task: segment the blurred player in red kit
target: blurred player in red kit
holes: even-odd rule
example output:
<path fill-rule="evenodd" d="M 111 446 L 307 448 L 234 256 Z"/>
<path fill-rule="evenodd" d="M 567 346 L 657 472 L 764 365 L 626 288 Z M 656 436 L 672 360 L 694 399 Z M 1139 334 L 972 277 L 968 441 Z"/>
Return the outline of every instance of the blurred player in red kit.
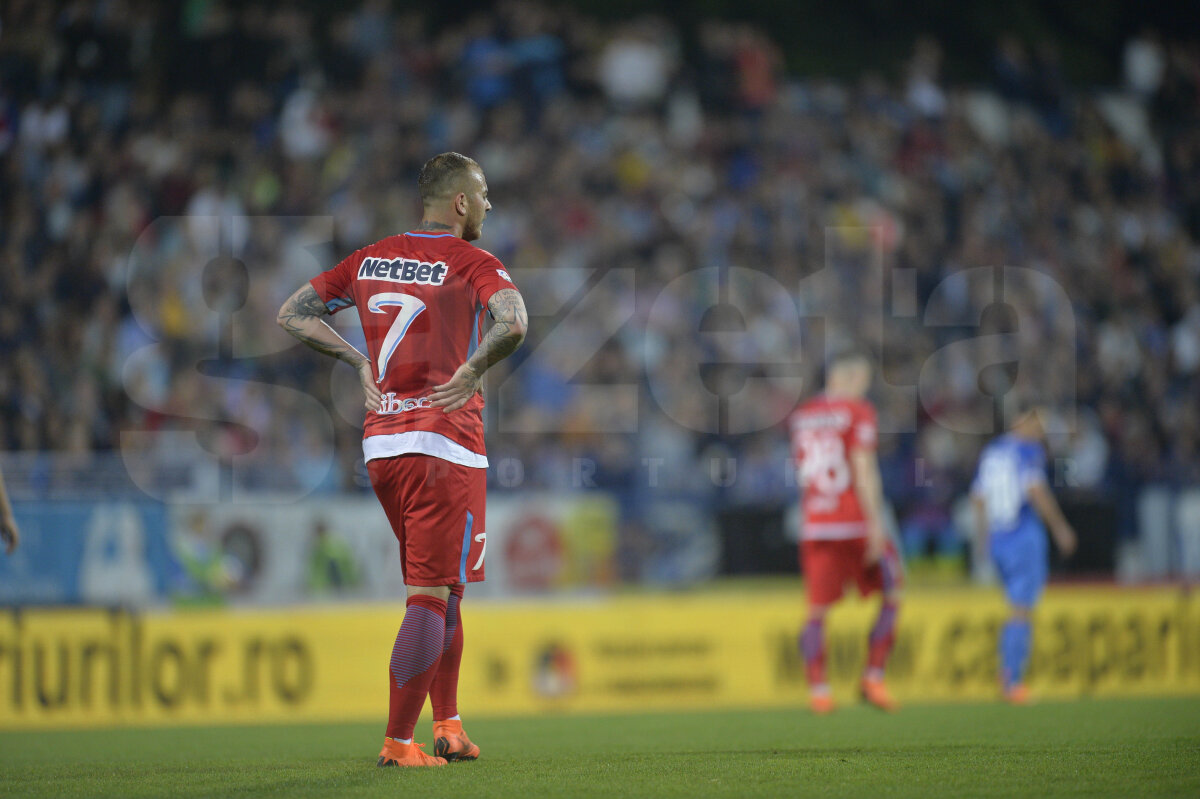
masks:
<path fill-rule="evenodd" d="M 878 591 L 884 596 L 879 615 L 870 633 L 867 666 L 861 681 L 862 698 L 886 711 L 896 709 L 883 681 L 885 664 L 892 647 L 903 578 L 898 552 L 882 525 L 882 490 L 876 451 L 877 423 L 875 410 L 865 398 L 873 368 L 865 355 L 850 351 L 830 361 L 824 393 L 795 409 L 789 420 L 791 440 L 802 492 L 803 532 L 801 559 L 808 595 L 809 617 L 799 641 L 806 668 L 813 711 L 826 714 L 835 708 L 826 677 L 824 621 L 830 606 L 842 597 L 846 582 L 854 581 L 863 595 Z"/>
<path fill-rule="evenodd" d="M 443 153 L 426 162 L 417 181 L 425 210 L 419 227 L 360 249 L 298 290 L 280 309 L 277 323 L 307 346 L 355 366 L 366 397 L 363 450 L 372 484 L 396 536 L 407 587 L 407 608 L 389 663 L 389 718 L 379 766 L 442 766 L 448 761 L 476 759 L 480 749 L 465 735 L 457 708 L 457 687 L 463 644 L 460 604 L 466 583 L 484 580 L 486 466 L 480 380 L 486 370 L 515 351 L 524 339 L 528 318 L 522 297 L 498 258 L 468 243 L 478 238 L 490 204 L 485 176 L 476 161 L 456 153 Z M 320 318 L 355 306 L 365 334 L 369 356 L 359 352 Z M 433 705 L 435 757 L 413 741 L 415 724 L 428 695 Z M 486 309 L 495 321 L 485 335 L 482 329 Z"/>

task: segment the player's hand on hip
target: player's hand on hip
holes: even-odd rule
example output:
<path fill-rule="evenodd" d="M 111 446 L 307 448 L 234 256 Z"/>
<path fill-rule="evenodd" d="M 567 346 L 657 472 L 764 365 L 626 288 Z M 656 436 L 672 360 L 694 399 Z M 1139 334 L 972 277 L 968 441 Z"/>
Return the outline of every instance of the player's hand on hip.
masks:
<path fill-rule="evenodd" d="M 429 398 L 433 406 L 442 408 L 445 413 L 453 412 L 463 407 L 479 389 L 480 377 L 468 363 L 463 363 L 456 371 L 449 382 L 435 387 Z"/>
<path fill-rule="evenodd" d="M 365 406 L 367 410 L 376 410 L 381 406 L 382 394 L 375 380 L 370 361 L 364 358 L 355 367 L 365 394 Z"/>
<path fill-rule="evenodd" d="M 15 521 L 10 517 L 0 520 L 0 540 L 4 545 L 7 553 L 10 554 L 15 550 L 20 541 L 19 532 Z"/>

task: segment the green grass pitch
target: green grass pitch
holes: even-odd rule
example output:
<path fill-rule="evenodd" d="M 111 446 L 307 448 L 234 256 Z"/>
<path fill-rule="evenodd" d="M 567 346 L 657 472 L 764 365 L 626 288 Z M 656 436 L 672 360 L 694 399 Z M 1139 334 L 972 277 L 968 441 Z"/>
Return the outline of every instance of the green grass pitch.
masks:
<path fill-rule="evenodd" d="M 553 717 L 512 720 L 468 720 L 467 729 L 484 752 L 480 760 L 431 770 L 377 769 L 374 764 L 381 740 L 381 723 L 0 734 L 0 794 L 7 797 L 190 796 L 372 797 L 435 796 L 480 799 L 487 797 L 844 797 L 1200 796 L 1200 698 L 1141 700 L 1088 700 L 1017 708 L 1000 705 L 949 705 L 910 707 L 891 717 L 863 707 L 848 707 L 821 719 L 802 711 L 695 712 L 633 716 Z M 423 720 L 417 739 L 429 741 L 429 726 Z"/>

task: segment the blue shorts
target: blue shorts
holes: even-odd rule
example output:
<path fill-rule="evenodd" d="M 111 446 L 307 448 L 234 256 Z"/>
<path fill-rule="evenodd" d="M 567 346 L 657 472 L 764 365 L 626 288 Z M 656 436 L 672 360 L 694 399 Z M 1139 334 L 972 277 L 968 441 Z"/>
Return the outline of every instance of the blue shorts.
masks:
<path fill-rule="evenodd" d="M 1038 525 L 1024 525 L 1012 532 L 991 535 L 990 543 L 991 556 L 1004 586 L 1009 603 L 1020 607 L 1032 608 L 1040 597 L 1048 578 L 1048 547 L 1045 531 Z"/>

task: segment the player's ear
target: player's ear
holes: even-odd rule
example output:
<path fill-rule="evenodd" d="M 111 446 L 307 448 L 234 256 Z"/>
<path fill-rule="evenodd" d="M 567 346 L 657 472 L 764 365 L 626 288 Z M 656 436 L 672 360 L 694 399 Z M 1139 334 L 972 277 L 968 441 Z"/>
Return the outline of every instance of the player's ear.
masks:
<path fill-rule="evenodd" d="M 468 206 L 467 195 L 461 191 L 455 197 L 454 203 L 456 212 L 462 216 L 466 216 L 467 214 Z"/>

